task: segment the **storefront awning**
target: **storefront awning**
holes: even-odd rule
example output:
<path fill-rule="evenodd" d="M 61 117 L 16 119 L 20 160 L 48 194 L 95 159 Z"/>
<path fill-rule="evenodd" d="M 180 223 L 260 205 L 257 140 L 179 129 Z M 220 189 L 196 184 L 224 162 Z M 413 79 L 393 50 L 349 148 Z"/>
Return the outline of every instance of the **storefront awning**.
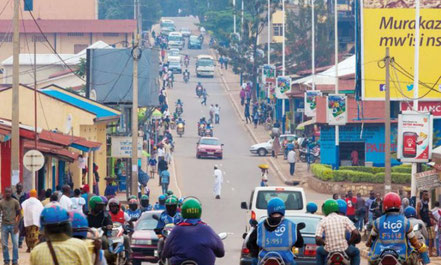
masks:
<path fill-rule="evenodd" d="M 39 138 L 41 140 L 65 146 L 69 146 L 84 152 L 95 151 L 99 149 L 101 145 L 101 143 L 86 140 L 85 138 L 81 137 L 73 136 L 44 130 L 40 133 Z"/>
<path fill-rule="evenodd" d="M 79 154 L 75 152 L 72 152 L 65 148 L 60 146 L 47 143 L 39 142 L 37 144 L 37 150 L 42 151 L 40 152 L 45 153 L 56 157 L 60 159 L 68 162 L 72 162 L 78 159 Z M 25 149 L 35 149 L 35 142 L 32 140 L 26 140 L 22 142 Z"/>
<path fill-rule="evenodd" d="M 304 130 L 305 128 L 305 126 L 312 125 L 316 123 L 316 121 L 315 117 L 313 118 L 312 119 L 299 124 L 296 128 L 298 130 Z"/>
<path fill-rule="evenodd" d="M 100 146 L 101 148 L 101 143 L 90 141 L 87 140 L 81 137 L 73 137 L 73 142 L 70 146 L 79 150 L 86 152 L 94 151 L 99 150 Z"/>

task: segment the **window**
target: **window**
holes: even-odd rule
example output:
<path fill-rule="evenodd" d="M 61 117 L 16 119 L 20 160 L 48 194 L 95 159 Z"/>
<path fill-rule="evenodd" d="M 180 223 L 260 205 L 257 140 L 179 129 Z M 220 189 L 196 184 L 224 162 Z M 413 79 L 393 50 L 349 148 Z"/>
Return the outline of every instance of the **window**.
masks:
<path fill-rule="evenodd" d="M 12 42 L 13 34 L 11 33 L 8 33 L 4 34 L 0 34 L 0 42 Z"/>
<path fill-rule="evenodd" d="M 35 35 L 33 36 L 32 37 L 32 41 L 35 42 L 44 42 L 46 41 L 44 37 L 44 36 L 39 35 Z"/>
<path fill-rule="evenodd" d="M 83 50 L 87 48 L 89 46 L 86 44 L 74 44 L 74 53 L 76 54 Z"/>
<path fill-rule="evenodd" d="M 75 32 L 71 32 L 71 33 L 66 34 L 69 36 L 84 36 L 84 33 Z"/>
<path fill-rule="evenodd" d="M 282 24 L 273 24 L 273 36 L 281 36 L 283 35 L 282 28 Z"/>
<path fill-rule="evenodd" d="M 103 36 L 106 37 L 118 37 L 119 35 L 119 33 L 103 33 Z"/>
<path fill-rule="evenodd" d="M 258 209 L 267 209 L 267 204 L 269 200 L 275 197 L 277 197 L 283 200 L 285 204 L 286 210 L 301 210 L 303 207 L 303 200 L 301 192 L 295 191 L 280 191 L 268 190 L 258 191 L 256 207 Z"/>

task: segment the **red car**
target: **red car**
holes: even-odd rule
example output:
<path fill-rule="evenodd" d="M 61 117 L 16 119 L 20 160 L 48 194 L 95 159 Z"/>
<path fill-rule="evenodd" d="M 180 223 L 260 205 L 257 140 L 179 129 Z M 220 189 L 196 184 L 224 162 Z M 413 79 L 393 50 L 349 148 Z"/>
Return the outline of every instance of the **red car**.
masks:
<path fill-rule="evenodd" d="M 149 212 L 144 212 L 140 218 L 136 223 L 134 227 L 134 232 L 132 236 L 131 242 L 132 256 L 132 261 L 133 265 L 140 265 L 144 262 L 151 262 L 155 263 L 159 261 L 157 247 L 158 242 L 158 238 L 154 230 L 157 226 L 158 221 L 153 218 L 154 213 L 158 216 L 160 215 L 162 211 L 147 211 Z"/>
<path fill-rule="evenodd" d="M 212 137 L 201 137 L 197 143 L 196 158 L 209 157 L 221 159 L 223 158 L 223 144 L 221 144 L 218 138 Z"/>

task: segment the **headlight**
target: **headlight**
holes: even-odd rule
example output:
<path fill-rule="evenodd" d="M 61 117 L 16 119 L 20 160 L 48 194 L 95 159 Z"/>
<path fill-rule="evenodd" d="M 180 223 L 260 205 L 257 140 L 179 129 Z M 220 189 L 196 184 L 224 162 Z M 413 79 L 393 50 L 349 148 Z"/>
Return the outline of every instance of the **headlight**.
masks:
<path fill-rule="evenodd" d="M 152 245 L 152 240 L 138 239 L 133 239 L 132 242 L 132 244 L 137 245 Z"/>
<path fill-rule="evenodd" d="M 250 150 L 256 150 L 258 148 L 256 146 L 252 146 L 251 145 Z"/>

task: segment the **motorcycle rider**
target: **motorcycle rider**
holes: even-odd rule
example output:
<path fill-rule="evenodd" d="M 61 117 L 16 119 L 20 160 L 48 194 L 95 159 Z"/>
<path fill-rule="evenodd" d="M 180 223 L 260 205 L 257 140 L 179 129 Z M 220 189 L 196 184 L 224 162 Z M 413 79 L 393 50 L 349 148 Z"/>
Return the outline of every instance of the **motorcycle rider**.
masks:
<path fill-rule="evenodd" d="M 345 252 L 350 259 L 350 265 L 360 265 L 360 250 L 354 246 L 361 238 L 359 232 L 355 227 L 352 221 L 344 215 L 338 215 L 339 209 L 337 201 L 329 198 L 322 206 L 322 212 L 326 215 L 320 222 L 317 228 L 315 236 L 316 242 L 318 246 L 316 254 L 317 261 L 317 265 L 325 265 L 329 253 L 336 252 Z M 351 233 L 350 239 L 347 241 L 345 230 Z"/>
<path fill-rule="evenodd" d="M 169 224 L 171 223 L 176 224 L 183 220 L 182 219 L 181 212 L 180 214 L 177 210 L 178 204 L 178 199 L 174 196 L 169 196 L 166 201 L 165 204 L 166 209 L 162 212 L 159 218 L 157 226 L 157 229 L 161 230 L 166 226 L 164 225 Z"/>
<path fill-rule="evenodd" d="M 89 227 L 94 228 L 103 228 L 103 229 L 106 235 L 107 230 L 111 230 L 113 226 L 113 224 L 110 216 L 108 212 L 104 210 L 104 203 L 102 199 L 98 196 L 94 196 L 90 199 L 89 204 L 89 213 L 87 217 L 88 223 L 89 223 Z"/>
<path fill-rule="evenodd" d="M 309 202 L 306 207 L 307 213 L 314 214 L 317 212 L 318 208 L 317 204 L 313 202 Z"/>
<path fill-rule="evenodd" d="M 127 213 L 120 209 L 121 208 L 121 204 L 120 203 L 116 198 L 113 198 L 109 200 L 109 214 L 113 223 L 120 223 L 121 225 L 128 224 L 132 227 L 133 227 L 133 223 L 130 216 Z M 129 237 L 126 235 L 124 235 L 124 247 L 126 251 L 126 256 L 129 257 L 131 252 L 130 241 Z"/>
<path fill-rule="evenodd" d="M 369 254 L 369 264 L 378 264 L 380 260 L 380 257 L 384 250 L 390 249 L 395 251 L 398 256 L 398 259 L 400 263 L 412 264 L 412 261 L 407 259 L 410 253 L 408 246 L 407 247 L 408 242 L 420 253 L 427 252 L 427 246 L 418 240 L 408 219 L 404 215 L 400 214 L 401 200 L 400 195 L 390 192 L 384 196 L 383 203 L 383 208 L 385 213 L 374 221 L 372 230 L 366 246 L 371 247 Z"/>
<path fill-rule="evenodd" d="M 146 195 L 142 195 L 140 201 L 140 209 L 142 213 L 147 211 L 151 211 L 153 208 L 149 203 L 149 197 Z"/>
<path fill-rule="evenodd" d="M 129 216 L 132 221 L 135 221 L 139 219 L 142 213 L 140 209 L 138 207 L 138 200 L 136 199 L 130 199 L 129 202 L 129 209 L 126 210 L 126 212 Z"/>
<path fill-rule="evenodd" d="M 203 96 L 202 95 L 203 87 L 201 83 L 202 82 L 198 82 L 198 83 L 195 90 L 196 91 L 196 95 L 199 97 Z"/>
<path fill-rule="evenodd" d="M 165 195 L 161 195 L 158 197 L 158 201 L 154 206 L 154 210 L 163 210 L 167 209 L 165 207 L 166 196 Z"/>
<path fill-rule="evenodd" d="M 190 61 L 190 58 L 188 54 L 186 56 L 185 54 L 184 60 L 185 64 L 187 64 L 188 65 Z"/>
<path fill-rule="evenodd" d="M 280 198 L 276 197 L 269 200 L 267 210 L 268 217 L 264 220 L 260 221 L 255 230 L 251 233 L 247 244 L 247 248 L 252 249 L 260 248 L 259 256 L 259 260 L 272 254 L 273 252 L 276 258 L 278 253 L 282 257 L 285 264 L 288 265 L 294 265 L 295 263 L 293 254 L 291 250 L 294 246 L 298 248 L 303 247 L 304 242 L 302 236 L 295 223 L 284 217 L 286 208 L 284 202 Z"/>
<path fill-rule="evenodd" d="M 192 260 L 197 264 L 210 265 L 214 265 L 216 257 L 220 258 L 226 255 L 222 241 L 216 233 L 208 225 L 201 221 L 201 217 L 202 211 L 200 203 L 195 198 L 189 198 L 184 201 L 182 208 L 182 217 L 185 219 L 175 227 L 167 238 L 162 254 L 165 258 L 169 258 L 171 264 L 181 264 L 185 261 Z"/>
<path fill-rule="evenodd" d="M 190 78 L 190 71 L 189 73 L 188 69 L 185 69 L 183 73 L 183 77 L 185 81 L 186 79 L 188 81 Z"/>
<path fill-rule="evenodd" d="M 414 229 L 415 235 L 421 242 L 425 242 L 427 238 L 429 238 L 428 232 L 425 225 L 424 221 L 421 220 L 417 218 L 417 213 L 415 208 L 411 206 L 409 206 L 404 209 L 404 214 L 406 218 L 408 218 L 411 227 L 414 228 L 415 225 L 418 225 L 418 229 L 415 231 Z M 429 252 L 425 252 L 420 254 L 422 258 L 423 262 L 423 264 L 427 264 L 430 263 L 430 259 L 428 253 Z"/>

